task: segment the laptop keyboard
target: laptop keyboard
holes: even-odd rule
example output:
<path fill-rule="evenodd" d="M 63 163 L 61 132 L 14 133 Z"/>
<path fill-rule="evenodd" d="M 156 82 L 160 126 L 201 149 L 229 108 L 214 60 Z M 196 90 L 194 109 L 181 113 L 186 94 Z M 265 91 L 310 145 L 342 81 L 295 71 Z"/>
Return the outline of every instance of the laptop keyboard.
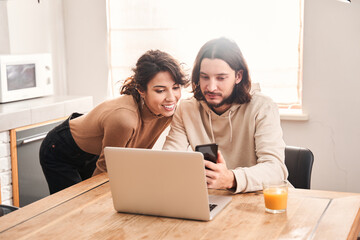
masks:
<path fill-rule="evenodd" d="M 218 204 L 209 204 L 210 211 L 212 211 L 217 205 Z"/>

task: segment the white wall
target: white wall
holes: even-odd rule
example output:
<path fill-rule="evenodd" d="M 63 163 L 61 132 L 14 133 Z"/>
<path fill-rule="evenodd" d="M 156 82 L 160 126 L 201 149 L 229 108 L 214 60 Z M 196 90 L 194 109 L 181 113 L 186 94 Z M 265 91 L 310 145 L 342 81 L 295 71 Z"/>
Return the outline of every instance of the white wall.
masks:
<path fill-rule="evenodd" d="M 67 62 L 67 89 L 69 95 L 88 95 L 93 96 L 95 105 L 105 100 L 108 89 L 108 76 L 107 31 L 106 4 L 106 0 L 63 0 L 64 12 L 65 39 Z"/>
<path fill-rule="evenodd" d="M 9 35 L 8 22 L 7 3 L 5 2 L 0 1 L 0 54 L 7 54 L 10 52 Z"/>
<path fill-rule="evenodd" d="M 308 147 L 314 152 L 315 159 L 312 177 L 312 188 L 343 191 L 360 192 L 360 158 L 359 154 L 360 144 L 360 128 L 358 120 L 360 116 L 360 97 L 359 93 L 360 85 L 360 0 L 353 0 L 351 4 L 345 3 L 335 0 L 305 0 L 304 18 L 304 59 L 303 82 L 303 105 L 310 118 L 309 122 L 297 122 L 283 121 L 282 125 L 284 133 L 284 138 L 287 144 Z"/>

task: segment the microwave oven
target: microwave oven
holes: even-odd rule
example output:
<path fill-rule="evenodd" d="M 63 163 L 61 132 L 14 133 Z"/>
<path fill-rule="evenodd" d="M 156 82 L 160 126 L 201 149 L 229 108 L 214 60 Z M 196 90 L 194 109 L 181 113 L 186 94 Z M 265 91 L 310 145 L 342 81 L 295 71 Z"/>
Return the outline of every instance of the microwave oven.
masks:
<path fill-rule="evenodd" d="M 47 53 L 37 54 L 17 55 L 13 54 L 9 55 L 0 55 L 0 103 L 3 103 L 51 95 L 52 95 L 54 91 L 53 87 L 52 64 L 51 55 Z"/>

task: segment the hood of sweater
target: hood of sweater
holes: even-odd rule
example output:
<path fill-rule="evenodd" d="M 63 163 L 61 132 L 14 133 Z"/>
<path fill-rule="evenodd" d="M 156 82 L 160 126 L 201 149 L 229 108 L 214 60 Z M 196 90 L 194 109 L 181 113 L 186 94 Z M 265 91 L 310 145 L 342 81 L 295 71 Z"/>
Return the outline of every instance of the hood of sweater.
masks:
<path fill-rule="evenodd" d="M 229 125 L 229 137 L 230 135 L 229 141 L 232 142 L 232 131 L 233 133 L 232 126 L 231 115 L 239 109 L 240 109 L 241 105 L 242 104 L 232 104 L 232 106 L 226 111 L 220 115 L 219 115 L 212 110 L 207 104 L 205 101 L 199 101 L 202 108 L 207 114 L 209 119 L 209 121 L 212 137 L 212 142 L 216 142 L 215 140 L 212 123 L 214 121 L 220 121 L 225 123 Z"/>
<path fill-rule="evenodd" d="M 215 142 L 215 139 L 212 124 L 213 121 L 222 121 L 227 124 L 229 125 L 229 129 L 230 133 L 229 136 L 229 141 L 232 142 L 233 134 L 232 136 L 233 131 L 232 126 L 232 122 L 231 118 L 233 114 L 241 108 L 242 104 L 233 103 L 230 108 L 223 113 L 219 115 L 212 110 L 205 101 L 201 100 L 203 101 L 199 101 L 202 108 L 207 114 L 209 119 L 209 121 L 212 137 L 212 142 L 216 143 Z M 253 83 L 251 87 L 250 94 L 252 95 L 257 92 L 260 92 L 260 85 L 257 83 Z"/>

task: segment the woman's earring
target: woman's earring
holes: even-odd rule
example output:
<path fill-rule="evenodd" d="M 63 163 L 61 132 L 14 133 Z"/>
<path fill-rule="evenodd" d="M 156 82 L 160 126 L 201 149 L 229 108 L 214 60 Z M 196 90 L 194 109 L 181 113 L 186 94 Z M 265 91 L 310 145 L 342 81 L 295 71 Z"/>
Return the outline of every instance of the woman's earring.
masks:
<path fill-rule="evenodd" d="M 140 97 L 141 105 L 142 106 L 143 106 L 145 102 L 144 97 L 142 96 Z"/>

